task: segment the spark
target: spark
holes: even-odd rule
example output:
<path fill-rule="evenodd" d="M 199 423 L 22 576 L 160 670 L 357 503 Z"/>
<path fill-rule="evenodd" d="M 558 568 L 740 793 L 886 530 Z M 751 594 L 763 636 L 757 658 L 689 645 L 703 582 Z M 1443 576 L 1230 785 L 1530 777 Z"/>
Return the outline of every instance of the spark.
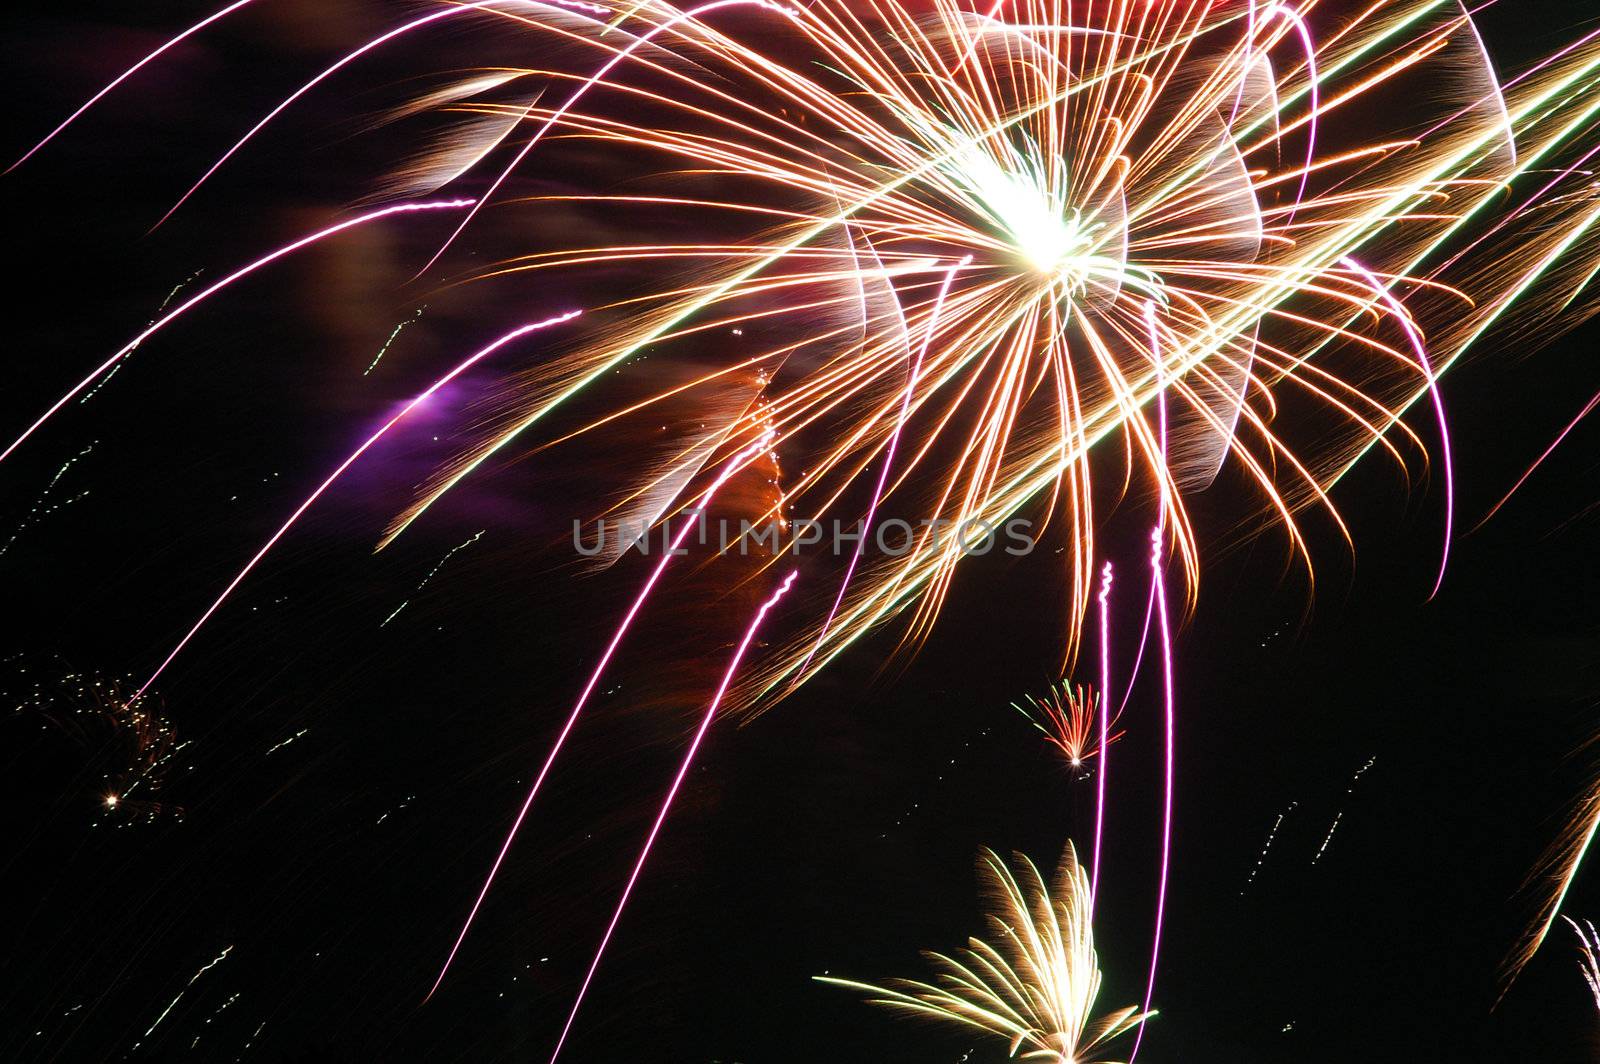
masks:
<path fill-rule="evenodd" d="M 1321 844 L 1310 862 L 1315 865 L 1328 848 L 1335 832 L 1341 821 L 1344 811 L 1341 807 L 1336 815 Z M 1355 772 L 1345 792 L 1346 800 L 1352 795 L 1357 784 L 1364 773 L 1372 767 L 1376 760 L 1376 754 L 1370 758 Z"/>
<path fill-rule="evenodd" d="M 372 361 L 363 372 L 363 376 L 368 376 L 376 367 L 405 328 L 420 319 L 427 305 L 418 308 L 413 317 L 403 320 L 395 326 L 393 330 L 381 347 Z"/>
<path fill-rule="evenodd" d="M 1151 572 L 1156 595 L 1162 667 L 1162 694 L 1164 738 L 1162 821 L 1156 915 L 1151 948 L 1151 960 L 1143 1011 L 1148 1015 L 1153 1000 L 1165 917 L 1170 872 L 1176 754 L 1175 743 L 1175 685 L 1170 623 L 1162 563 L 1163 532 L 1159 525 L 1152 535 Z M 1129 1057 L 1129 1064 L 1136 1058 L 1145 1028 L 1141 1023 L 1135 1034 L 1134 1045 Z"/>
<path fill-rule="evenodd" d="M 971 264 L 969 256 L 950 268 L 945 274 L 930 314 L 927 332 L 909 369 L 896 427 L 889 440 L 872 498 L 861 526 L 861 536 L 853 553 L 828 616 L 823 623 L 810 653 L 795 672 L 802 675 L 811 658 L 824 643 L 848 589 L 857 566 L 865 550 L 866 537 L 871 529 L 889 477 L 900 436 L 903 431 L 924 359 L 938 323 L 938 319 L 956 272 Z"/>
<path fill-rule="evenodd" d="M 771 446 L 771 437 L 765 435 L 730 458 L 717 477 L 700 498 L 697 505 L 657 564 L 612 636 L 552 745 L 520 808 L 450 951 L 424 1001 L 430 999 L 442 983 L 470 929 L 539 791 L 615 653 L 667 567 L 697 524 L 695 517 L 704 511 L 725 483 Z"/>
<path fill-rule="evenodd" d="M 1355 271 L 1389 309 L 1404 332 L 1427 381 L 1427 385 L 1435 410 L 1440 437 L 1442 467 L 1444 472 L 1445 498 L 1444 542 L 1438 573 L 1429 598 L 1436 596 L 1442 586 L 1448 563 L 1454 523 L 1454 478 L 1448 421 L 1436 374 L 1428 355 L 1427 346 L 1410 313 L 1379 278 L 1355 259 L 1345 256 L 1340 263 Z"/>
<path fill-rule="evenodd" d="M 1572 929 L 1579 941 L 1580 951 L 1580 970 L 1589 989 L 1597 1012 L 1600 1012 L 1600 936 L 1592 922 L 1586 920 L 1580 923 L 1563 914 L 1562 918 Z"/>
<path fill-rule="evenodd" d="M 1600 393 L 1596 393 L 1585 404 L 1574 418 L 1568 423 L 1539 456 L 1515 482 L 1509 490 L 1492 506 L 1472 529 L 1474 531 L 1481 527 L 1503 508 L 1569 435 L 1600 403 Z"/>
<path fill-rule="evenodd" d="M 139 1040 L 135 1041 L 130 1051 L 137 1050 L 144 1040 L 149 1038 L 152 1033 L 171 1012 L 189 989 L 207 972 L 219 964 L 227 957 L 234 947 L 232 944 L 226 947 L 212 960 L 198 969 L 185 985 L 144 1033 Z"/>
<path fill-rule="evenodd" d="M 375 822 L 376 825 L 380 825 L 394 813 L 409 807 L 410 802 L 415 799 L 416 795 L 409 795 L 404 799 L 394 809 L 386 811 L 379 816 Z"/>
<path fill-rule="evenodd" d="M 413 590 L 412 595 L 420 592 L 455 554 L 475 543 L 485 534 L 486 530 L 481 530 L 467 540 L 448 551 Z M 410 601 L 409 597 L 398 605 L 380 624 L 380 628 L 385 627 L 406 608 Z"/>
<path fill-rule="evenodd" d="M 361 444 L 310 493 L 235 576 L 144 682 L 136 693 L 136 698 L 149 688 L 273 547 L 338 479 L 393 428 L 440 390 L 479 362 L 526 335 L 573 320 L 580 312 L 572 311 L 553 317 L 519 326 L 473 354 L 412 399 Z"/>
<path fill-rule="evenodd" d="M 892 827 L 902 827 L 917 812 L 922 808 L 920 802 L 913 802 L 906 808 L 892 821 Z M 959 763 L 959 757 L 950 757 L 935 776 L 935 783 L 941 783 L 945 782 L 947 774 L 954 776 L 954 769 Z M 990 734 L 988 727 L 979 730 L 977 734 L 979 739 L 987 738 Z M 962 743 L 962 750 L 970 750 L 974 741 L 970 739 Z M 879 833 L 879 839 L 885 839 L 889 836 L 887 831 Z"/>
<path fill-rule="evenodd" d="M 79 406 L 86 403 L 96 395 L 126 364 L 125 359 L 113 367 L 91 388 L 78 399 Z M 157 309 L 156 314 L 157 319 L 163 313 L 181 291 L 199 277 L 204 271 L 198 270 L 188 278 L 173 287 Z M 155 317 L 147 324 L 154 324 Z"/>
<path fill-rule="evenodd" d="M 4 556 L 27 529 L 43 518 L 87 497 L 91 493 L 86 490 L 57 502 L 49 502 L 52 493 L 62 479 L 72 467 L 91 453 L 96 444 L 91 443 L 61 465 L 6 542 L 0 546 L 0 556 Z"/>
<path fill-rule="evenodd" d="M 1100 744 L 1101 762 L 1097 785 L 1095 823 L 1093 840 L 1090 903 L 1092 920 L 1093 907 L 1098 891 L 1104 832 L 1104 821 L 1111 727 L 1110 707 L 1111 689 L 1109 601 L 1113 582 L 1113 563 L 1107 560 L 1102 570 L 1100 589 L 1097 597 L 1099 609 L 1100 699 Z"/>
<path fill-rule="evenodd" d="M 1343 810 L 1339 810 L 1321 844 L 1313 856 L 1311 862 L 1314 866 L 1326 851 L 1337 828 L 1342 820 Z"/>
<path fill-rule="evenodd" d="M 1535 892 L 1537 909 L 1533 925 L 1513 949 L 1502 969 L 1502 994 L 1545 941 L 1577 878 L 1600 827 L 1600 776 L 1590 781 L 1576 804 L 1576 808 L 1535 865 L 1523 885 L 1523 892 Z"/>
<path fill-rule="evenodd" d="M 236 1063 L 249 1051 L 266 1026 L 266 1021 L 263 1021 L 249 1037 L 235 1059 Z"/>
<path fill-rule="evenodd" d="M 197 1047 L 198 1043 L 204 1032 L 204 1026 L 209 1026 L 216 1017 L 238 1000 L 242 992 L 236 992 L 227 999 L 209 1016 L 204 1021 L 201 1032 L 196 1034 L 191 1044 L 191 1051 Z"/>
<path fill-rule="evenodd" d="M 41 415 L 0 454 L 0 461 L 4 461 L 62 408 L 148 339 L 180 317 L 232 284 L 281 259 L 327 238 L 374 221 L 397 215 L 438 210 L 462 209 L 474 202 L 469 199 L 450 199 L 439 201 L 397 204 L 370 211 L 319 230 L 281 247 L 245 265 L 160 317 L 70 389 Z"/>
<path fill-rule="evenodd" d="M 263 756 L 269 756 L 277 751 L 286 747 L 308 733 L 309 729 L 302 729 L 276 744 L 266 750 Z"/>
<path fill-rule="evenodd" d="M 1287 808 L 1276 816 L 1255 862 L 1249 872 L 1245 886 L 1239 893 L 1242 898 L 1254 882 L 1264 863 L 1277 834 L 1286 816 L 1297 807 L 1298 802 L 1291 802 Z"/>
<path fill-rule="evenodd" d="M 63 671 L 47 680 L 34 679 L 30 690 L 16 701 L 14 710 L 39 716 L 42 728 L 56 730 L 95 760 L 110 757 L 99 783 L 94 785 L 92 804 L 104 817 L 116 813 L 118 828 L 153 820 L 168 811 L 180 817 L 183 810 L 162 802 L 161 793 L 178 756 L 193 745 L 189 740 L 180 741 L 172 723 L 163 715 L 160 700 L 151 695 L 137 700 L 127 695 L 131 685 L 114 677 L 68 670 Z M 27 675 L 34 671 L 29 665 L 18 664 L 17 673 Z M 98 818 L 91 821 L 95 828 L 108 821 Z M 19 654 L 7 664 L 26 660 Z"/>
<path fill-rule="evenodd" d="M 1051 687 L 1043 697 L 1027 697 L 1024 705 L 1013 705 L 1045 738 L 1047 742 L 1058 750 L 1072 768 L 1079 768 L 1122 736 L 1120 732 L 1105 734 L 1096 742 L 1094 732 L 1099 719 L 1101 698 L 1098 693 L 1082 685 L 1074 686 L 1065 680 Z M 1112 718 L 1109 724 L 1114 725 L 1117 718 Z"/>
<path fill-rule="evenodd" d="M 136 73 L 190 37 L 235 11 L 249 5 L 254 0 L 236 0 L 231 4 L 196 23 L 145 56 L 106 85 L 64 120 L 9 167 L 7 173 L 26 162 L 54 139 L 103 98 Z"/>

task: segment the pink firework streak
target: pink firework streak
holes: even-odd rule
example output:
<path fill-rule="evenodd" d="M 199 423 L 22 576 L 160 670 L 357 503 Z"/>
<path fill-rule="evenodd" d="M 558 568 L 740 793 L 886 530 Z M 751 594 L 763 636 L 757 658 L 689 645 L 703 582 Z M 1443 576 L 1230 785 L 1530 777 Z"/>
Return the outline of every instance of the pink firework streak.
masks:
<path fill-rule="evenodd" d="M 467 208 L 476 201 L 466 198 L 393 205 L 369 212 L 318 231 L 277 249 L 228 275 L 158 319 L 79 382 L 46 411 L 0 454 L 0 462 L 8 457 L 63 407 L 145 341 L 175 320 L 219 292 L 260 269 L 293 253 L 344 231 L 396 214 Z"/>
<path fill-rule="evenodd" d="M 1117 710 L 1118 716 L 1126 708 L 1141 672 L 1149 637 L 1155 614 L 1155 590 L 1152 586 L 1147 602 L 1141 633 L 1134 661 L 1124 688 L 1123 696 Z"/>
<path fill-rule="evenodd" d="M 1152 360 L 1155 365 L 1158 383 L 1158 442 L 1164 468 L 1167 450 L 1167 414 L 1164 391 L 1165 385 L 1163 366 L 1161 362 L 1159 328 L 1155 303 L 1147 299 L 1144 305 L 1143 313 Z M 1136 655 L 1117 711 L 1118 715 L 1125 709 L 1140 675 L 1156 610 L 1157 585 L 1152 581 Z M 1166 481 L 1161 480 L 1157 529 L 1164 527 L 1169 495 L 1169 487 Z"/>
<path fill-rule="evenodd" d="M 348 456 L 300 505 L 237 574 L 134 694 L 135 701 L 153 684 L 263 558 L 328 489 L 360 458 L 402 420 L 440 390 L 476 364 L 522 336 L 574 319 L 580 311 L 573 311 L 545 320 L 524 325 L 503 336 L 466 359 L 411 400 Z"/>
<path fill-rule="evenodd" d="M 103 98 L 143 68 L 185 40 L 235 11 L 248 5 L 255 0 L 236 0 L 236 2 L 196 23 L 145 56 L 107 84 L 18 159 L 4 172 L 9 173 L 24 163 L 46 146 Z"/>
<path fill-rule="evenodd" d="M 1263 21 L 1276 17 L 1281 17 L 1291 24 L 1299 36 L 1306 57 L 1309 97 L 1309 121 L 1306 163 L 1294 206 L 1287 215 L 1288 220 L 1292 221 L 1300 205 L 1304 202 L 1311 172 L 1316 160 L 1317 125 L 1320 102 L 1318 85 L 1319 81 L 1316 57 L 1317 49 L 1315 40 L 1303 16 L 1282 4 L 1275 3 L 1268 8 L 1262 17 Z M 1253 5 L 1251 16 L 1252 26 L 1256 25 Z"/>
<path fill-rule="evenodd" d="M 1346 256 L 1339 261 L 1357 274 L 1392 313 L 1403 329 L 1416 357 L 1419 368 L 1424 375 L 1435 412 L 1440 433 L 1445 495 L 1445 523 L 1439 571 L 1429 598 L 1436 596 L 1441 588 L 1448 562 L 1453 533 L 1454 497 L 1453 464 L 1447 418 L 1437 376 L 1427 352 L 1425 341 L 1406 308 L 1373 272 L 1351 257 Z"/>
<path fill-rule="evenodd" d="M 1542 453 L 1536 461 L 1521 475 L 1506 494 L 1491 508 L 1471 531 L 1475 531 L 1489 521 L 1499 510 L 1503 508 L 1568 436 L 1600 403 L 1600 393 L 1596 393 Z"/>
<path fill-rule="evenodd" d="M 1165 749 L 1163 815 L 1160 874 L 1151 960 L 1143 1012 L 1149 1012 L 1153 997 L 1158 965 L 1169 879 L 1175 775 L 1175 692 L 1169 612 L 1165 589 L 1162 558 L 1163 532 L 1159 526 L 1152 534 L 1151 570 L 1156 594 L 1159 637 L 1163 668 L 1164 745 Z M 1144 1028 L 1142 1023 L 1129 1058 L 1129 1064 L 1136 1058 Z"/>
<path fill-rule="evenodd" d="M 729 479 L 757 456 L 772 447 L 773 435 L 769 432 L 732 457 L 712 484 L 701 497 L 633 602 L 603 653 L 569 714 L 526 796 L 450 951 L 424 1001 L 430 1000 L 442 984 L 474 922 L 521 827 L 555 760 L 562 749 L 616 651 L 668 565 L 698 523 L 698 513 L 707 507 L 717 492 Z"/>
<path fill-rule="evenodd" d="M 575 10 L 590 13 L 608 13 L 606 9 L 585 3 L 563 2 L 559 0 L 475 0 L 418 17 L 369 41 L 332 64 L 283 100 L 261 119 L 221 156 L 213 164 L 168 210 L 156 224 L 157 229 L 176 212 L 224 165 L 270 123 L 303 96 L 347 66 L 390 41 L 441 20 L 471 12 L 505 15 L 494 8 L 522 5 L 560 10 Z"/>
<path fill-rule="evenodd" d="M 1099 635 L 1101 696 L 1100 701 L 1100 759 L 1092 858 L 1090 901 L 1090 912 L 1092 917 L 1094 901 L 1097 896 L 1101 858 L 1106 798 L 1106 780 L 1110 739 L 1110 647 L 1109 600 L 1113 577 L 1113 564 L 1108 560 L 1104 565 L 1098 599 L 1100 628 Z"/>
<path fill-rule="evenodd" d="M 1157 905 L 1146 994 L 1141 1012 L 1149 1013 L 1158 969 L 1170 869 L 1175 773 L 1175 694 L 1172 656 L 1170 619 L 1164 579 L 1163 553 L 1169 502 L 1168 484 L 1162 480 L 1157 526 L 1152 530 L 1150 562 L 1152 598 L 1155 604 L 1162 663 L 1164 742 L 1165 753 L 1161 842 Z M 1153 360 L 1157 371 L 1157 398 L 1160 450 L 1164 469 L 1168 443 L 1168 429 L 1165 391 L 1165 374 L 1156 309 L 1154 301 L 1147 301 L 1144 310 Z M 1141 1043 L 1145 1027 L 1141 1023 L 1128 1062 L 1133 1064 Z"/>
<path fill-rule="evenodd" d="M 767 614 L 790 589 L 797 577 L 798 570 L 789 573 L 774 593 L 762 604 L 741 640 L 685 754 L 674 779 L 665 797 L 590 965 L 550 1059 L 550 1064 L 554 1064 L 568 1036 L 601 960 L 678 792 L 691 766 L 694 757 L 743 659 Z"/>

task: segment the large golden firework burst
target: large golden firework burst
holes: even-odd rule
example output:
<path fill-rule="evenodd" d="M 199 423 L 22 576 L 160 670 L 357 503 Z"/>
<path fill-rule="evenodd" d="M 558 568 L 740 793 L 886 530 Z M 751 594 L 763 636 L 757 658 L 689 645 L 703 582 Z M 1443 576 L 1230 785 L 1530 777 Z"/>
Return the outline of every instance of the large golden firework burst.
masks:
<path fill-rule="evenodd" d="M 1132 484 L 1169 505 L 1171 544 L 1195 588 L 1199 550 L 1186 503 L 1230 459 L 1302 553 L 1297 512 L 1316 504 L 1339 520 L 1328 489 L 1364 452 L 1422 443 L 1401 417 L 1432 397 L 1448 486 L 1448 440 L 1436 380 L 1483 333 L 1577 297 L 1593 265 L 1594 182 L 1579 166 L 1592 140 L 1598 52 L 1585 43 L 1513 78 L 1497 77 L 1469 16 L 1457 1 L 1395 0 L 1349 10 L 1324 3 L 999 3 L 980 11 L 937 0 L 923 12 L 893 3 L 788 5 L 720 0 L 687 9 L 659 3 L 552 19 L 525 4 L 491 5 L 483 13 L 558 41 L 574 58 L 554 68 L 495 74 L 497 93 L 523 82 L 527 102 L 473 103 L 485 73 L 439 98 L 489 124 L 485 140 L 456 139 L 406 172 L 425 183 L 513 137 L 522 145 L 492 167 L 488 203 L 512 207 L 501 180 L 531 170 L 541 142 L 592 140 L 635 159 L 625 188 L 525 197 L 528 212 L 578 201 L 673 221 L 644 240 L 539 249 L 477 275 L 537 279 L 599 263 L 641 265 L 672 282 L 591 313 L 589 331 L 565 356 L 529 374 L 487 432 L 429 484 L 387 533 L 392 538 L 455 485 L 580 396 L 610 410 L 560 434 L 568 440 L 697 393 L 716 416 L 653 449 L 617 492 L 631 516 L 659 521 L 686 505 L 721 460 L 767 432 L 793 475 L 766 516 L 857 523 L 891 498 L 920 519 L 903 552 L 852 568 L 832 610 L 754 690 L 790 690 L 863 632 L 910 607 L 913 641 L 932 624 L 970 541 L 941 529 L 996 529 L 1018 513 L 1068 522 L 1070 644 L 1088 602 L 1099 519 Z M 703 349 L 715 337 L 715 364 L 661 389 L 630 387 L 627 370 L 647 355 Z"/>
<path fill-rule="evenodd" d="M 440 74 L 428 90 L 382 117 L 404 124 L 433 113 L 448 121 L 381 181 L 385 198 L 461 190 L 471 197 L 382 208 L 285 246 L 187 301 L 84 379 L 4 453 L 170 320 L 284 254 L 399 211 L 459 212 L 460 223 L 427 264 L 438 272 L 475 239 L 498 260 L 455 277 L 548 304 L 552 289 L 595 296 L 547 342 L 564 345 L 523 372 L 383 535 L 386 544 L 487 462 L 609 433 L 619 441 L 605 512 L 645 523 L 668 521 L 698 498 L 732 455 L 782 469 L 764 517 L 881 532 L 883 514 L 911 517 L 896 549 L 854 556 L 806 634 L 733 701 L 792 690 L 865 632 L 909 610 L 908 642 L 928 632 L 974 539 L 1017 516 L 1065 522 L 1067 657 L 1090 598 L 1097 528 L 1126 493 L 1161 499 L 1168 542 L 1195 593 L 1200 551 L 1189 502 L 1229 464 L 1254 501 L 1237 515 L 1251 525 L 1257 504 L 1311 566 L 1297 514 L 1316 505 L 1339 520 L 1329 489 L 1374 446 L 1402 459 L 1423 441 L 1401 418 L 1422 402 L 1450 503 L 1448 433 L 1437 381 L 1479 338 L 1586 313 L 1600 205 L 1587 163 L 1596 150 L 1600 51 L 1592 35 L 1517 72 L 1497 73 L 1461 0 L 1376 0 L 1370 3 L 1161 0 L 930 2 L 718 0 L 683 8 L 659 1 L 485 0 L 432 6 L 344 55 L 288 96 L 202 174 L 213 182 L 296 104 L 403 40 L 474 22 L 539 61 Z M 532 325 L 476 353 L 441 384 L 523 335 Z M 252 2 L 241 0 L 176 39 Z"/>

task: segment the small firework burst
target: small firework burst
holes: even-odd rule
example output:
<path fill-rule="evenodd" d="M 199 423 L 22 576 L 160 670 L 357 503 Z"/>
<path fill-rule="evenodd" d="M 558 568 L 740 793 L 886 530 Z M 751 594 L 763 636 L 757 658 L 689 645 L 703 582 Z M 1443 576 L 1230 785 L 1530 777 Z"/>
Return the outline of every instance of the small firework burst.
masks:
<path fill-rule="evenodd" d="M 154 821 L 165 816 L 181 817 L 183 810 L 164 799 L 163 792 L 178 754 L 191 744 L 179 738 L 170 721 L 163 715 L 160 700 L 151 695 L 130 695 L 130 685 L 114 678 L 67 669 L 37 669 L 15 658 L 17 686 L 11 696 L 14 714 L 40 717 L 45 725 L 81 748 L 92 767 L 86 778 L 99 777 L 90 794 L 97 823 L 125 824 Z"/>
<path fill-rule="evenodd" d="M 1118 740 L 1124 733 L 1112 730 L 1120 716 L 1120 710 L 1111 714 L 1103 725 L 1106 735 L 1097 737 L 1096 731 L 1100 725 L 1100 695 L 1089 686 L 1062 681 L 1052 686 L 1042 697 L 1027 696 L 1022 704 L 1012 704 L 1075 769 L 1081 767 L 1105 746 Z"/>
<path fill-rule="evenodd" d="M 106 776 L 106 792 L 102 803 L 107 816 L 114 814 L 121 822 L 152 821 L 163 816 L 182 817 L 182 809 L 164 800 L 161 795 L 177 755 L 191 744 L 179 739 L 169 720 L 162 715 L 160 701 L 147 694 L 129 699 L 125 686 L 114 681 L 102 681 L 90 688 L 103 722 L 111 729 L 110 748 L 116 753 Z"/>

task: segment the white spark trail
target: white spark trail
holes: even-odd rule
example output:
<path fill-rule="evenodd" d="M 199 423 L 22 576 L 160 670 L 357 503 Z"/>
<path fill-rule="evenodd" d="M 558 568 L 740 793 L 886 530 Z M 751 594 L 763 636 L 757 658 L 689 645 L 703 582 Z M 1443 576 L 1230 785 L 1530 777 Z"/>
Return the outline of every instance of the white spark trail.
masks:
<path fill-rule="evenodd" d="M 60 481 L 73 466 L 92 452 L 96 444 L 92 443 L 61 465 L 7 541 L 0 548 L 0 557 L 8 552 L 25 530 L 36 524 L 40 519 L 88 496 L 90 492 L 86 489 L 78 494 L 46 507 L 45 504 Z"/>
<path fill-rule="evenodd" d="M 1335 832 L 1341 821 L 1344 811 L 1342 807 L 1337 813 L 1322 843 L 1313 857 L 1311 863 L 1315 865 L 1327 849 Z M 1353 774 L 1345 793 L 1346 800 L 1350 797 L 1361 777 L 1372 767 L 1376 760 L 1375 754 Z"/>
<path fill-rule="evenodd" d="M 413 590 L 411 594 L 413 596 L 420 592 L 437 574 L 448 561 L 457 553 L 475 543 L 485 534 L 486 530 L 481 530 L 471 538 L 448 551 Z M 380 623 L 379 628 L 385 627 L 404 610 L 411 600 L 409 595 L 403 602 Z"/>
<path fill-rule="evenodd" d="M 178 294 L 200 277 L 204 270 L 197 270 L 191 276 L 174 286 L 157 309 L 154 316 L 148 324 L 153 325 L 167 309 Z M 86 403 L 96 395 L 122 367 L 124 363 L 120 361 L 114 367 L 78 400 L 79 405 Z"/>
<path fill-rule="evenodd" d="M 1278 832 L 1286 816 L 1297 807 L 1298 802 L 1291 802 L 1287 808 L 1276 816 L 1274 823 L 1268 833 L 1263 846 L 1257 858 L 1248 875 L 1246 884 L 1239 893 L 1242 898 L 1255 880 L 1263 865 Z"/>
<path fill-rule="evenodd" d="M 307 733 L 309 729 L 303 729 L 298 732 L 278 743 L 266 750 L 263 756 L 267 756 L 289 745 Z"/>
<path fill-rule="evenodd" d="M 397 324 L 372 361 L 364 371 L 362 376 L 368 376 L 376 367 L 405 328 L 419 319 L 426 308 L 426 304 L 417 309 L 413 317 L 403 320 Z"/>
<path fill-rule="evenodd" d="M 148 1038 L 177 1005 L 184 995 L 205 973 L 213 968 L 226 958 L 235 946 L 231 944 L 222 950 L 219 955 L 196 972 L 140 1038 L 131 1048 L 130 1052 L 138 1049 L 144 1039 Z"/>

